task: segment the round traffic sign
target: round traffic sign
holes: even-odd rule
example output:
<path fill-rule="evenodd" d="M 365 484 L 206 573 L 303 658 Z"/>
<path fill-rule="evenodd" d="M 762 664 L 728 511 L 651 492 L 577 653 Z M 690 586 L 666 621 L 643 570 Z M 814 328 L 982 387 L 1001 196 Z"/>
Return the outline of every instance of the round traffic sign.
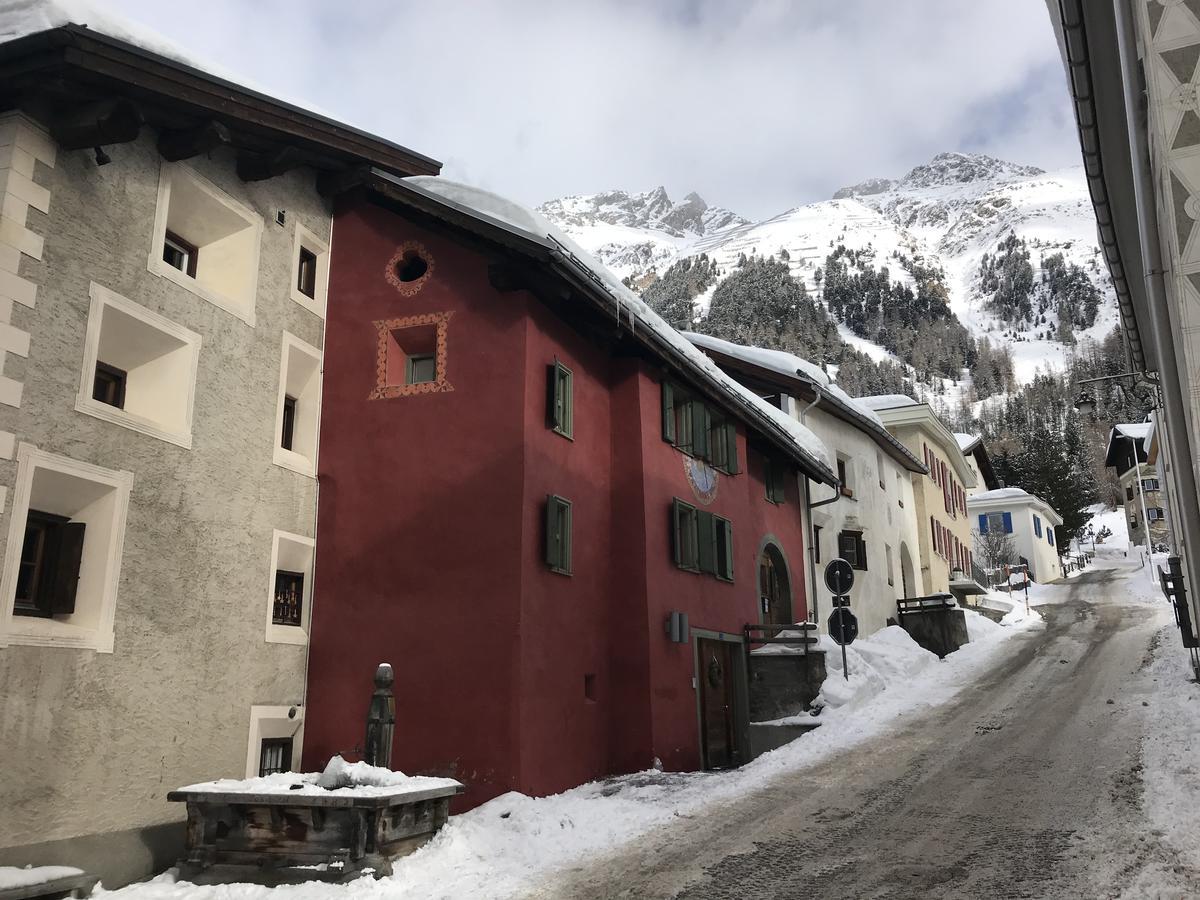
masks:
<path fill-rule="evenodd" d="M 858 634 L 858 625 L 857 618 L 848 607 L 838 607 L 831 612 L 828 621 L 828 633 L 837 645 L 844 646 L 852 644 Z"/>
<path fill-rule="evenodd" d="M 854 573 L 852 567 L 845 559 L 837 558 L 828 563 L 824 572 L 825 582 L 830 591 L 839 596 L 848 594 L 854 583 Z"/>

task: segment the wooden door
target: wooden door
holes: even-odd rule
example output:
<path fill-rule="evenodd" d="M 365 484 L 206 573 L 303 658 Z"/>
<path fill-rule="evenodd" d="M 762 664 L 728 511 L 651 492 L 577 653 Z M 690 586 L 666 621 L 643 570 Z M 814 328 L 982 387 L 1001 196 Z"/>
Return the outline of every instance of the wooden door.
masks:
<path fill-rule="evenodd" d="M 764 624 L 790 624 L 794 622 L 789 584 L 785 565 L 779 551 L 773 546 L 767 546 L 760 557 L 759 579 L 761 612 Z"/>
<path fill-rule="evenodd" d="M 698 680 L 700 695 L 702 750 L 705 767 L 709 769 L 729 768 L 734 764 L 735 746 L 733 695 L 733 643 L 698 638 L 699 665 Z"/>

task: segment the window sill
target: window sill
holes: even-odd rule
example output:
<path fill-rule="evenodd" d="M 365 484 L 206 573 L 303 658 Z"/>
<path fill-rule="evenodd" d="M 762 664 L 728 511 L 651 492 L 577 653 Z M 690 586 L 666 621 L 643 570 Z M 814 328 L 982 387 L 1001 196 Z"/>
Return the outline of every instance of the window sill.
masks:
<path fill-rule="evenodd" d="M 76 411 L 93 417 L 187 449 L 192 449 L 192 435 L 190 429 L 185 432 L 177 432 L 166 429 L 150 420 L 115 407 L 92 399 L 77 397 L 75 407 Z"/>
<path fill-rule="evenodd" d="M 290 292 L 290 299 L 292 300 L 319 318 L 324 319 L 326 315 L 326 311 L 324 298 L 312 298 L 302 292 L 293 286 Z"/>
<path fill-rule="evenodd" d="M 265 642 L 270 643 L 299 646 L 304 646 L 308 644 L 308 635 L 306 629 L 300 626 L 293 626 L 270 623 L 267 627 Z"/>
<path fill-rule="evenodd" d="M 274 464 L 305 476 L 315 478 L 315 468 L 312 460 L 298 453 L 277 446 L 274 450 L 273 457 Z"/>
<path fill-rule="evenodd" d="M 573 433 L 569 433 L 557 427 L 554 427 L 550 429 L 553 433 L 570 441 L 574 442 L 574 438 Z"/>
<path fill-rule="evenodd" d="M 550 573 L 568 577 L 572 577 L 573 573 L 572 571 L 566 570 L 560 568 L 552 567 L 547 567 L 547 569 Z"/>
<path fill-rule="evenodd" d="M 231 298 L 206 288 L 193 278 L 164 262 L 155 254 L 151 252 L 148 262 L 148 269 L 152 274 L 165 278 L 185 290 L 213 304 L 241 320 L 251 327 L 255 327 L 256 317 L 253 304 L 248 309 Z"/>
<path fill-rule="evenodd" d="M 49 618 L 11 615 L 0 634 L 0 646 L 17 646 L 55 647 L 69 649 L 91 650 L 100 653 L 112 653 L 114 646 L 114 633 L 110 630 L 83 627 Z"/>

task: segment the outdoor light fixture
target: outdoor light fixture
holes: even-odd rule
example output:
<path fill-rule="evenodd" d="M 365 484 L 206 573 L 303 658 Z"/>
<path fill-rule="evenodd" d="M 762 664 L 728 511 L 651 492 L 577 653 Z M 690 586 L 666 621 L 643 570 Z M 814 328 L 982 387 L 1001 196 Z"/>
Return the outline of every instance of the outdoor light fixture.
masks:
<path fill-rule="evenodd" d="M 687 613 L 671 611 L 665 621 L 665 631 L 670 642 L 677 643 L 688 643 L 690 639 Z"/>
<path fill-rule="evenodd" d="M 1093 396 L 1085 391 L 1081 391 L 1075 401 L 1074 406 L 1077 411 L 1085 415 L 1089 415 L 1095 411 L 1096 407 L 1096 402 Z"/>

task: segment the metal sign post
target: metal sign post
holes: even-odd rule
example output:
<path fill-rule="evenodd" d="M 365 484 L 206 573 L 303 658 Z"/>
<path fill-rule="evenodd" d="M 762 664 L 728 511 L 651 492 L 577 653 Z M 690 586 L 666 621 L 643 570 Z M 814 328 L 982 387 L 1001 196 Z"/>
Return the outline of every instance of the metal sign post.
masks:
<path fill-rule="evenodd" d="M 848 663 L 846 647 L 856 639 L 858 632 L 858 624 L 857 619 L 848 607 L 850 602 L 848 594 L 854 583 L 853 569 L 846 560 L 838 558 L 831 561 L 826 567 L 824 575 L 827 587 L 833 592 L 832 602 L 833 608 L 828 621 L 828 630 L 831 637 L 841 647 L 844 679 L 848 681 Z"/>

